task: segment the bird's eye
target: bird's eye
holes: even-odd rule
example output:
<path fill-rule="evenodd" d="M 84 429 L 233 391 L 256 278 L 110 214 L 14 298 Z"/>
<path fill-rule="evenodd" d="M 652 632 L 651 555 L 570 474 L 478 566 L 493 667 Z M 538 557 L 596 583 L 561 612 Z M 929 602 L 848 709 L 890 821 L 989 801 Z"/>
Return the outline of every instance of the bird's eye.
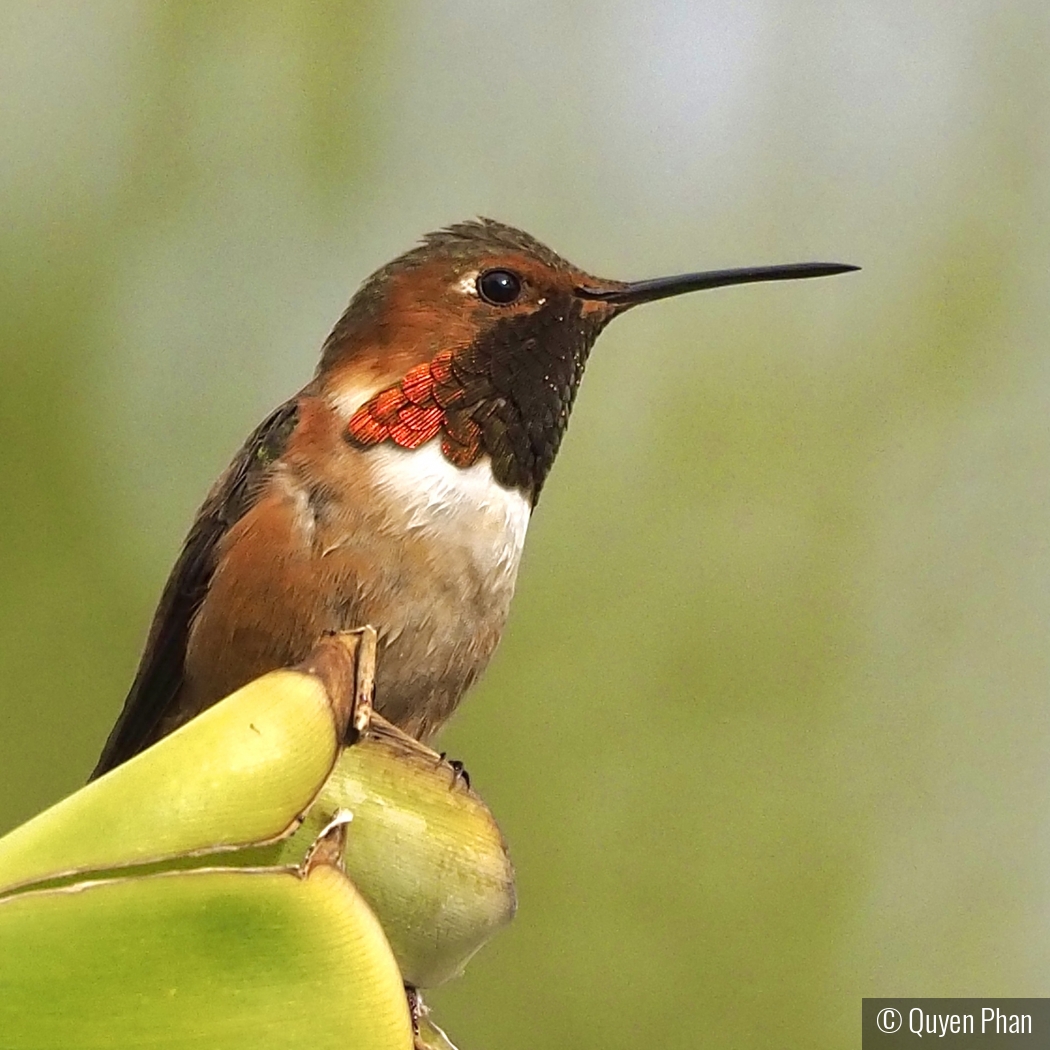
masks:
<path fill-rule="evenodd" d="M 505 269 L 490 269 L 480 274 L 476 283 L 477 290 L 481 298 L 492 305 L 510 305 L 518 299 L 522 290 L 521 278 L 513 272 Z"/>

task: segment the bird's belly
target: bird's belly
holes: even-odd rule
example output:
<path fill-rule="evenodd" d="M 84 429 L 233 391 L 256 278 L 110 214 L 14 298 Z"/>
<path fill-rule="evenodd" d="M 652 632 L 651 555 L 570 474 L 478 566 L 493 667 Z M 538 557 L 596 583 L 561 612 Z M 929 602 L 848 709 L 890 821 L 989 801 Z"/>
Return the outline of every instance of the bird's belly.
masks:
<path fill-rule="evenodd" d="M 513 578 L 487 578 L 449 553 L 445 550 L 443 561 L 422 579 L 400 579 L 396 588 L 365 600 L 358 617 L 377 626 L 380 647 L 377 672 L 376 705 L 382 715 L 423 740 L 447 719 L 463 694 L 485 668 L 498 643 L 507 618 L 513 591 Z"/>
<path fill-rule="evenodd" d="M 364 534 L 350 529 L 332 555 L 351 558 L 358 570 L 346 575 L 349 593 L 343 594 L 347 628 L 368 621 L 378 629 L 380 646 L 376 699 L 378 711 L 399 726 L 423 740 L 441 725 L 489 661 L 506 623 L 531 509 L 528 499 L 495 483 L 487 459 L 463 470 L 447 462 L 436 443 L 411 452 L 385 445 L 366 455 L 373 482 L 372 506 L 380 511 Z"/>

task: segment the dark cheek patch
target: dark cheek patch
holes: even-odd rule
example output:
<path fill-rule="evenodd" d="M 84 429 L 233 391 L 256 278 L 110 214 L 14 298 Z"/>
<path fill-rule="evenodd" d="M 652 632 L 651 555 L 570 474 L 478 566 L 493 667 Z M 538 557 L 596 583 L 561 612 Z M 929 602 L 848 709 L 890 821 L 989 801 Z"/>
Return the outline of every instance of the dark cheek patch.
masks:
<path fill-rule="evenodd" d="M 481 332 L 469 346 L 438 354 L 432 361 L 412 368 L 398 384 L 380 392 L 354 413 L 348 424 L 348 439 L 365 446 L 390 441 L 405 449 L 414 449 L 440 435 L 442 454 L 457 467 L 470 467 L 484 453 L 490 457 L 494 476 L 504 487 L 521 489 L 535 502 L 559 447 L 591 345 L 601 330 L 604 318 L 583 316 L 581 305 L 570 297 L 551 298 L 545 307 L 528 315 L 509 317 Z"/>

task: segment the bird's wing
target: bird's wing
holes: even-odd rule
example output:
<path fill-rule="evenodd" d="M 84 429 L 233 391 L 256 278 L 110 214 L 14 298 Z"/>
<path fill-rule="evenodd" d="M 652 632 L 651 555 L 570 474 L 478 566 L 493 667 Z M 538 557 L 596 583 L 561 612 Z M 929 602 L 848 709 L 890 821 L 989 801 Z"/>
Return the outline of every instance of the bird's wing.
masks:
<path fill-rule="evenodd" d="M 294 398 L 278 408 L 256 429 L 212 489 L 194 521 L 180 555 L 170 575 L 153 620 L 141 662 L 120 714 L 90 779 L 98 777 L 135 755 L 152 741 L 153 733 L 182 686 L 187 642 L 193 619 L 207 592 L 216 563 L 216 549 L 223 535 L 251 506 L 272 463 L 281 456 L 298 421 L 298 398 Z"/>

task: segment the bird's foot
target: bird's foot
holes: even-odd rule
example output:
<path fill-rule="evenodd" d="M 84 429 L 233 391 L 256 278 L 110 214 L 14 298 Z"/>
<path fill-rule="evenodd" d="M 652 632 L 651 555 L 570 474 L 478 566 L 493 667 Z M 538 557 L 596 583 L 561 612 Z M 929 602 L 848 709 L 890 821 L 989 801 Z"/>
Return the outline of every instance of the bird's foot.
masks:
<path fill-rule="evenodd" d="M 441 752 L 439 757 L 441 762 L 445 762 L 450 766 L 453 771 L 453 785 L 461 778 L 466 787 L 470 789 L 471 783 L 470 775 L 461 761 L 447 759 L 447 752 Z"/>

